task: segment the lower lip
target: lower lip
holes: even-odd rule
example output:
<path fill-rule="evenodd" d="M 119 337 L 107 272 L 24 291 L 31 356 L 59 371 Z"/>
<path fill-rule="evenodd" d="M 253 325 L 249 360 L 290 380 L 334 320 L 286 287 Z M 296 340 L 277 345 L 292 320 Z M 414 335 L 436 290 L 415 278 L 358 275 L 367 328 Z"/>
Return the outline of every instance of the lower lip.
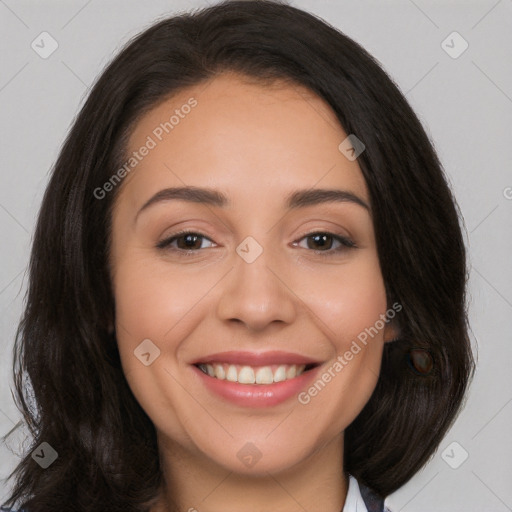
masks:
<path fill-rule="evenodd" d="M 236 405 L 244 407 L 269 407 L 277 405 L 300 393 L 310 382 L 317 374 L 322 365 L 320 365 L 304 373 L 297 377 L 277 383 L 267 384 L 243 384 L 215 378 L 211 377 L 192 364 L 192 368 L 207 388 L 212 392 Z"/>

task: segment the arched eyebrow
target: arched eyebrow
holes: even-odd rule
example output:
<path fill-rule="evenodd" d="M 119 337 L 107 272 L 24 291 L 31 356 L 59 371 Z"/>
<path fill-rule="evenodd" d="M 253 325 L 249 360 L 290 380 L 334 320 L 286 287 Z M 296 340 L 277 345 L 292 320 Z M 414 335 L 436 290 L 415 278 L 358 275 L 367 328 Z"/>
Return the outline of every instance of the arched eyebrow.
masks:
<path fill-rule="evenodd" d="M 227 196 L 215 189 L 189 186 L 162 189 L 146 201 L 136 214 L 135 222 L 141 213 L 152 205 L 165 201 L 178 200 L 211 205 L 220 208 L 230 207 L 231 203 Z M 285 208 L 289 210 L 311 206 L 325 203 L 338 202 L 348 202 L 359 205 L 369 212 L 371 211 L 369 204 L 364 200 L 352 192 L 346 190 L 334 189 L 323 189 L 315 188 L 294 191 L 285 197 Z"/>

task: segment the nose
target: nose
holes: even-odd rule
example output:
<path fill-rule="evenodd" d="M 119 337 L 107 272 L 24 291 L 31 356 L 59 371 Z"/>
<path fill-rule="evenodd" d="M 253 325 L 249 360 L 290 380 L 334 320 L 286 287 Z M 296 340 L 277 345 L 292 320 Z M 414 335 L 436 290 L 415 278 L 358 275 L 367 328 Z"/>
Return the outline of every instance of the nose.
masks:
<path fill-rule="evenodd" d="M 270 324 L 275 323 L 290 324 L 296 319 L 298 298 L 287 284 L 286 272 L 282 271 L 275 261 L 268 257 L 270 252 L 264 250 L 262 254 L 250 264 L 236 255 L 235 268 L 227 275 L 217 308 L 217 314 L 221 321 L 228 321 L 244 324 L 250 331 L 260 331 L 264 329 Z"/>

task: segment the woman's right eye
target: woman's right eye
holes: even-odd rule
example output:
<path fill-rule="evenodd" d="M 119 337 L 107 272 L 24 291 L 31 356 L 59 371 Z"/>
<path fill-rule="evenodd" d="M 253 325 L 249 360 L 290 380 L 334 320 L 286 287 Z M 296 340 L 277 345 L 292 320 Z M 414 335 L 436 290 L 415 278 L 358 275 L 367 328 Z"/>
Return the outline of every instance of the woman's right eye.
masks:
<path fill-rule="evenodd" d="M 158 249 L 162 249 L 176 251 L 186 256 L 203 248 L 200 241 L 198 247 L 198 240 L 202 239 L 211 241 L 210 239 L 200 233 L 189 231 L 183 231 L 174 234 L 171 236 L 159 242 L 156 246 Z M 177 247 L 173 246 L 174 242 L 177 242 Z"/>

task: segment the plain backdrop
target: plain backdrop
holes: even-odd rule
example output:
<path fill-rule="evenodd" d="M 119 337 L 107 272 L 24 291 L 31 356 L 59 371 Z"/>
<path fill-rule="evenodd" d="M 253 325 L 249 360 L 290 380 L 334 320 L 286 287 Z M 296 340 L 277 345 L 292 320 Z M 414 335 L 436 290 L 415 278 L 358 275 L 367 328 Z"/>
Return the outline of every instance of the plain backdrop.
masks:
<path fill-rule="evenodd" d="M 504 512 L 512 510 L 512 374 L 509 366 L 512 355 L 512 174 L 511 170 L 512 74 L 512 0 L 449 1 L 417 0 L 376 1 L 360 0 L 295 0 L 289 3 L 314 13 L 352 37 L 375 56 L 410 101 L 436 147 L 464 216 L 471 271 L 469 286 L 472 341 L 478 348 L 477 372 L 464 410 L 428 465 L 385 502 L 395 512 Z M 0 105 L 1 117 L 0 218 L 1 240 L 0 265 L 1 384 L 0 399 L 0 435 L 13 429 L 21 417 L 11 397 L 12 348 L 15 329 L 22 309 L 26 280 L 25 274 L 36 217 L 49 172 L 72 121 L 83 102 L 90 85 L 115 53 L 132 37 L 161 17 L 208 5 L 207 1 L 122 0 L 36 1 L 0 0 Z M 17 461 L 15 442 L 0 446 L 0 479 L 5 477 Z M 55 52 L 45 59 L 30 46 L 45 31 L 59 44 Z M 0 481 L 0 499 L 7 495 L 8 483 Z M 17 428 L 10 438 L 23 439 Z"/>

